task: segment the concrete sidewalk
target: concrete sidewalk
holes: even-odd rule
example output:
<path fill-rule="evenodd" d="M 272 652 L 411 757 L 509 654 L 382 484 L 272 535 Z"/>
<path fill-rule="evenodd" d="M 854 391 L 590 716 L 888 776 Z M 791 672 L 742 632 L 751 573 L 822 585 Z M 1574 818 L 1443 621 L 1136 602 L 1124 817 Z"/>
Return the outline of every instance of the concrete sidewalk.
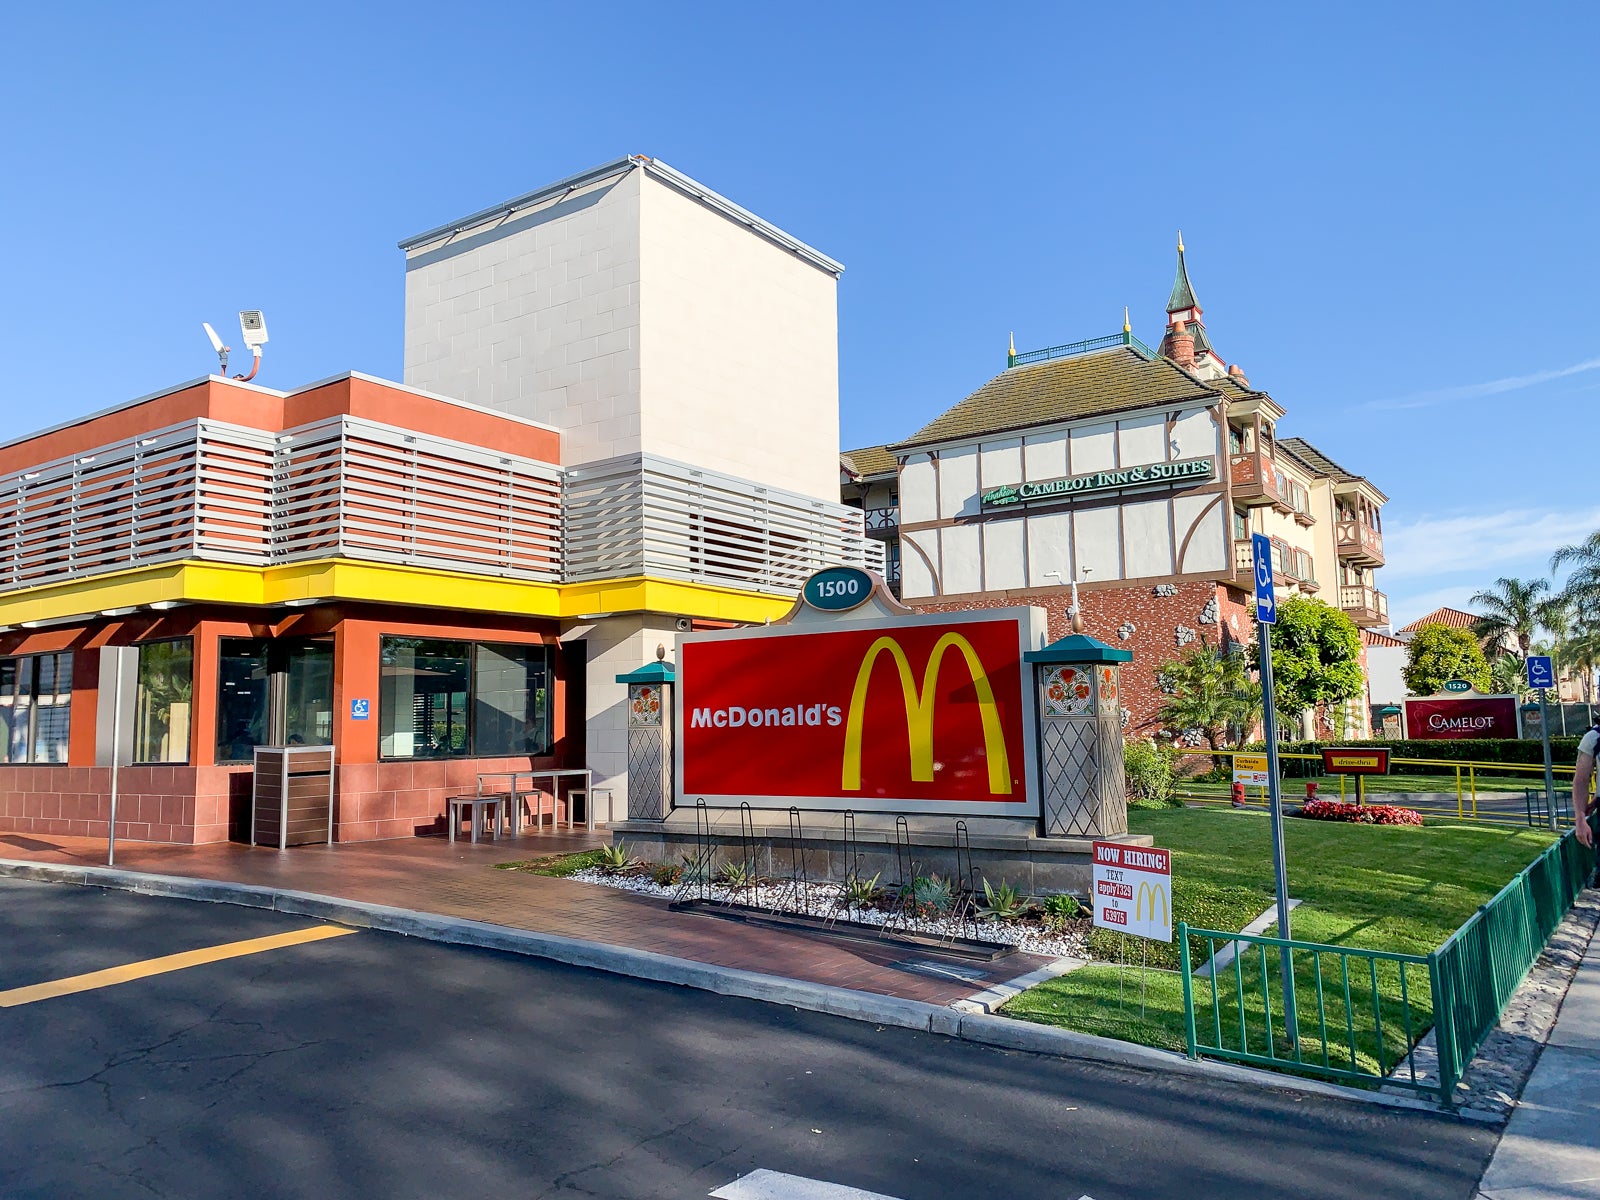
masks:
<path fill-rule="evenodd" d="M 1479 1187 L 1480 1200 L 1600 1200 L 1600 939 L 1592 939 L 1561 1007 L 1555 1027 L 1532 1072 Z"/>
<path fill-rule="evenodd" d="M 576 881 L 496 868 L 497 864 L 562 854 L 610 844 L 609 832 L 548 832 L 476 843 L 427 838 L 298 847 L 287 851 L 225 843 L 192 846 L 118 841 L 116 867 L 121 870 L 293 891 L 478 922 L 643 951 L 716 966 L 938 1005 L 967 1001 L 1048 966 L 1049 959 L 1019 952 L 993 961 L 951 961 L 901 944 L 824 939 L 669 910 L 667 901 Z M 0 859 L 75 867 L 104 867 L 105 841 L 59 836 L 0 833 Z"/>

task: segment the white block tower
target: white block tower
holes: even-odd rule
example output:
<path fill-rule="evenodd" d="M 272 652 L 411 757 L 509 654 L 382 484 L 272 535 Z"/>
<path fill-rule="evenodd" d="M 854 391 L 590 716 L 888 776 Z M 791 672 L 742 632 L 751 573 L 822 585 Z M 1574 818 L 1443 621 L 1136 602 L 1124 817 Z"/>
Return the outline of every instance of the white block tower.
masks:
<path fill-rule="evenodd" d="M 565 466 L 646 452 L 836 503 L 838 496 L 837 282 L 840 264 L 662 163 L 632 155 L 406 240 L 405 383 L 534 419 L 561 429 Z"/>

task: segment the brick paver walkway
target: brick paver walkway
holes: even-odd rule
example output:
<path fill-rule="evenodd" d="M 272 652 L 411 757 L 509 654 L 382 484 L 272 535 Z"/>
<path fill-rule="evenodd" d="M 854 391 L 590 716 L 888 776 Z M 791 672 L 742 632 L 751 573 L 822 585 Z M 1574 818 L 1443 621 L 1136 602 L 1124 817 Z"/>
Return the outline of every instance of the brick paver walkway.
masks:
<path fill-rule="evenodd" d="M 494 864 L 579 850 L 610 842 L 608 833 L 542 833 L 476 844 L 425 838 L 295 848 L 286 852 L 227 843 L 198 846 L 118 842 L 116 864 L 119 869 L 284 888 L 631 947 L 712 964 L 944 1005 L 1032 971 L 1049 960 L 1019 953 L 991 963 L 941 960 L 908 947 L 826 939 L 669 910 L 666 901 L 591 884 L 493 868 Z M 81 838 L 0 833 L 0 859 L 105 866 L 105 842 Z"/>

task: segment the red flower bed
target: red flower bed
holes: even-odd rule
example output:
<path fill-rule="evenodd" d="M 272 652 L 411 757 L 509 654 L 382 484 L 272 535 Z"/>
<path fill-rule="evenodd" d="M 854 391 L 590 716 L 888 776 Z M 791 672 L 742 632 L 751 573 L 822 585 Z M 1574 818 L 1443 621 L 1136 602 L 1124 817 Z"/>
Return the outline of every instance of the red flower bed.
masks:
<path fill-rule="evenodd" d="M 1420 826 L 1423 822 L 1420 814 L 1416 811 L 1392 805 L 1359 805 L 1326 800 L 1316 800 L 1305 803 L 1300 811 L 1300 815 L 1310 819 L 1396 826 L 1401 825 Z"/>

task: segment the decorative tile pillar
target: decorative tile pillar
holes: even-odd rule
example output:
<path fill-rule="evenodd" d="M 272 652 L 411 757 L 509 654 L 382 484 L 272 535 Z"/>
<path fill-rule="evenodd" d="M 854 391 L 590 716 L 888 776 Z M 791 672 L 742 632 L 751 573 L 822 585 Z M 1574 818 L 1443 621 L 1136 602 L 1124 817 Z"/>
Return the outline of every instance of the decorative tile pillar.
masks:
<path fill-rule="evenodd" d="M 1041 831 L 1044 837 L 1107 837 L 1123 834 L 1128 830 L 1120 694 L 1120 666 L 1133 655 L 1081 634 L 1074 634 L 1024 656 L 1034 667 L 1038 698 L 1042 804 Z"/>
<path fill-rule="evenodd" d="M 664 820 L 673 808 L 672 735 L 673 723 L 671 707 L 675 676 L 674 666 L 663 661 L 665 647 L 659 647 L 657 662 L 615 678 L 628 686 L 627 713 L 628 820 Z"/>

